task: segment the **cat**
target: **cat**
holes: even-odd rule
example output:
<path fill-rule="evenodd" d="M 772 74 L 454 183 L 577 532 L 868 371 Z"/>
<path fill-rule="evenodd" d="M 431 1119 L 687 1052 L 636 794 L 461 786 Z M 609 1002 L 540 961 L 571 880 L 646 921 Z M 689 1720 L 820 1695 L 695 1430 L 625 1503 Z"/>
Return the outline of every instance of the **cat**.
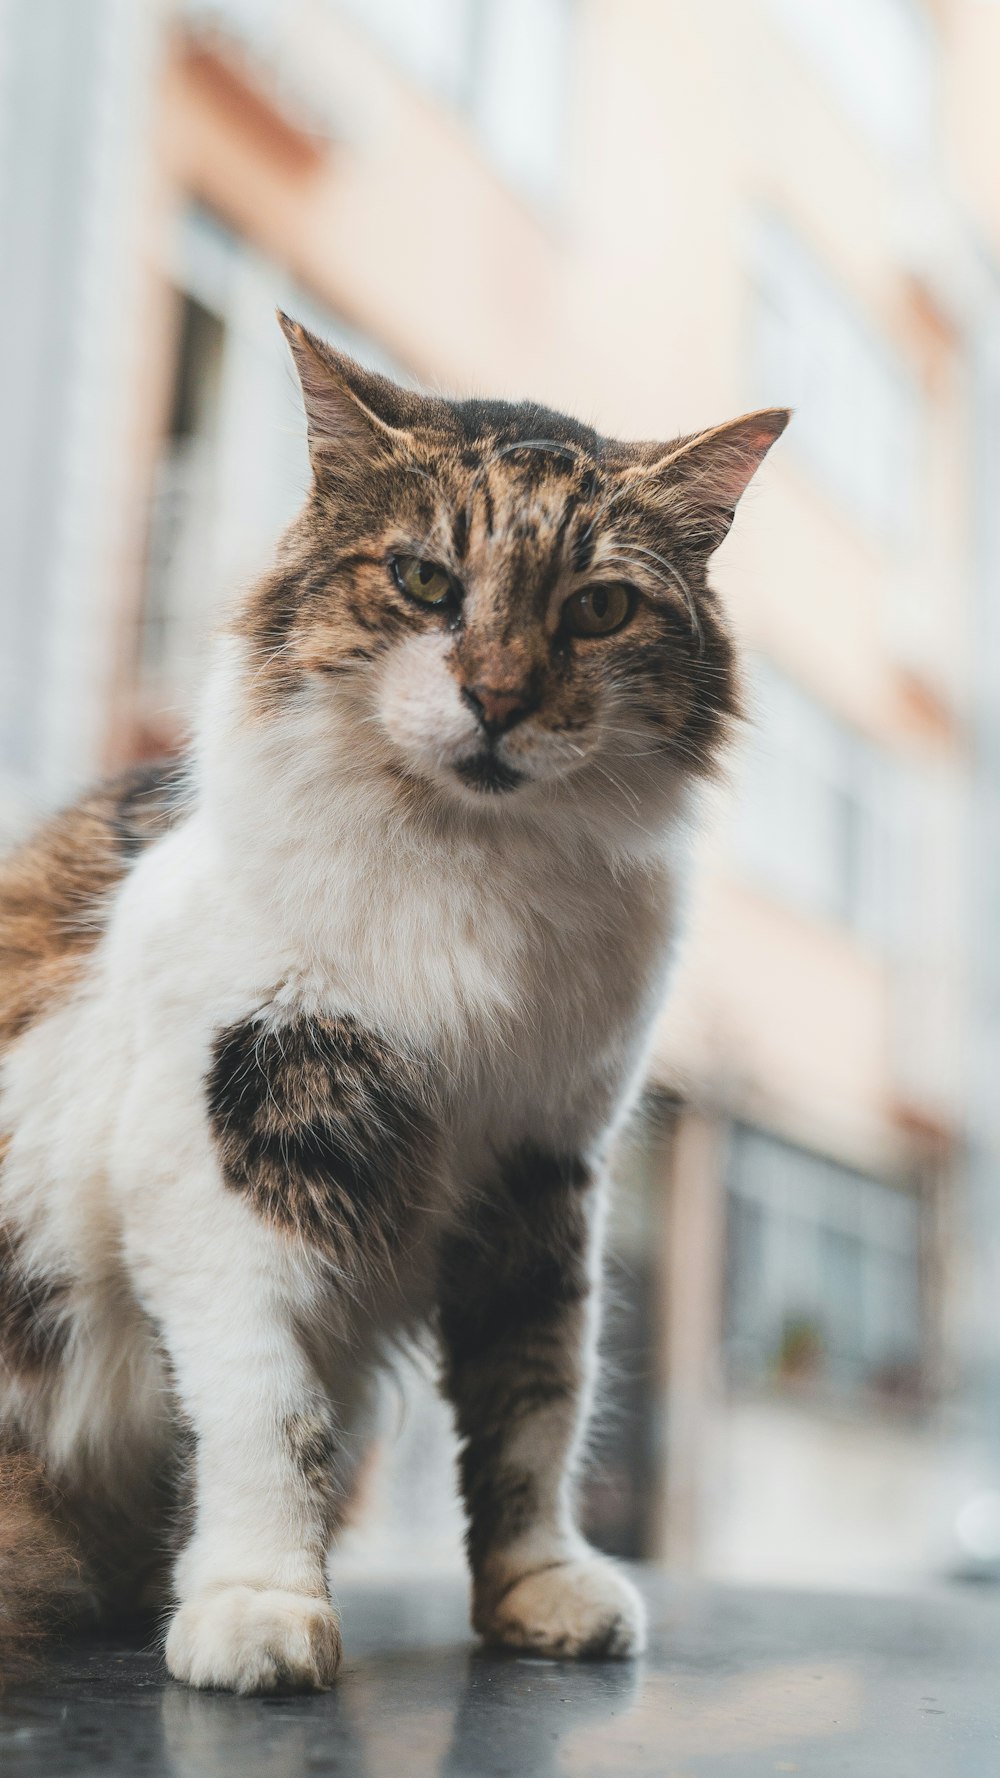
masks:
<path fill-rule="evenodd" d="M 267 575 L 239 602 L 216 643 L 190 757 L 109 781 L 48 822 L 0 867 L 0 1580 L 6 1664 L 51 1617 L 167 1610 L 166 1666 L 178 1680 L 245 1693 L 327 1686 L 337 1670 L 342 1638 L 326 1570 L 379 1367 L 396 1340 L 433 1331 L 457 1429 L 476 1632 L 489 1641 L 559 1657 L 628 1657 L 643 1647 L 643 1607 L 633 1584 L 575 1528 L 573 1489 L 594 1383 L 607 1148 L 636 1094 L 677 937 L 701 788 L 716 773 L 740 705 L 735 643 L 705 573 L 746 486 L 789 416 L 771 409 L 668 444 L 618 443 L 539 405 L 415 394 L 358 365 L 281 315 L 302 388 L 312 471 L 310 493 Z"/>

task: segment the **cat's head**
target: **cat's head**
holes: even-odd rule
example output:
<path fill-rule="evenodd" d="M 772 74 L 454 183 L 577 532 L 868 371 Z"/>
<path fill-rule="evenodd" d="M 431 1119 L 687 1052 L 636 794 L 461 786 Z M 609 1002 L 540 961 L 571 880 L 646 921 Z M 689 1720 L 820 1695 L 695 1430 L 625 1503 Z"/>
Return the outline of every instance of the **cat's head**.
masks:
<path fill-rule="evenodd" d="M 358 754 L 413 790 L 493 812 L 584 796 L 652 809 L 664 787 L 711 771 L 738 703 L 732 644 L 705 569 L 730 527 L 736 503 L 789 416 L 785 410 L 766 410 L 671 444 L 621 443 L 538 405 L 412 394 L 329 348 L 300 326 L 282 317 L 304 391 L 314 482 L 304 514 L 290 534 L 277 572 L 257 588 L 241 618 L 263 720 L 275 719 L 289 699 L 332 700 L 355 719 Z"/>

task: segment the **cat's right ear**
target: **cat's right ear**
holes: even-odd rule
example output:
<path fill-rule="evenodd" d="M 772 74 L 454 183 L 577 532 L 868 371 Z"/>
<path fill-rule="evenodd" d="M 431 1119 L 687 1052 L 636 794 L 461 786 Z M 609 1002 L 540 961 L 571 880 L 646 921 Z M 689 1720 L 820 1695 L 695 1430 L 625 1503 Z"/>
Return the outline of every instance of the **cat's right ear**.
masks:
<path fill-rule="evenodd" d="M 279 309 L 276 315 L 290 347 L 300 383 L 306 415 L 310 456 L 315 475 L 332 466 L 338 460 L 370 457 L 404 441 L 411 428 L 414 397 L 377 372 L 366 370 L 345 354 L 337 351 Z"/>
<path fill-rule="evenodd" d="M 785 429 L 791 416 L 789 408 L 758 410 L 670 445 L 665 455 L 656 457 L 645 474 L 670 502 L 675 521 L 710 555 L 722 543 L 732 524 L 736 507 L 769 450 Z"/>

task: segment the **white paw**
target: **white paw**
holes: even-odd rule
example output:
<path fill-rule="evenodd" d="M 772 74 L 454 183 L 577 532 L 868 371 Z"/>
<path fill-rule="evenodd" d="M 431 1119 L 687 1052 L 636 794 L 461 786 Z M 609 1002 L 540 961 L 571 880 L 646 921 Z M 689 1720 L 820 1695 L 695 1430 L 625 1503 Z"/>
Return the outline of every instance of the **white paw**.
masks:
<path fill-rule="evenodd" d="M 512 1586 L 475 1626 L 488 1641 L 560 1658 L 624 1658 L 641 1653 L 645 1645 L 645 1607 L 635 1588 L 608 1560 L 595 1556 L 532 1572 Z"/>
<path fill-rule="evenodd" d="M 223 1689 L 246 1695 L 283 1689 L 307 1690 L 324 1688 L 333 1681 L 341 1658 L 341 1635 L 337 1617 L 328 1600 L 285 1591 L 223 1586 L 194 1596 L 179 1607 L 171 1623 L 166 1642 L 166 1666 L 173 1677 L 203 1689 Z"/>

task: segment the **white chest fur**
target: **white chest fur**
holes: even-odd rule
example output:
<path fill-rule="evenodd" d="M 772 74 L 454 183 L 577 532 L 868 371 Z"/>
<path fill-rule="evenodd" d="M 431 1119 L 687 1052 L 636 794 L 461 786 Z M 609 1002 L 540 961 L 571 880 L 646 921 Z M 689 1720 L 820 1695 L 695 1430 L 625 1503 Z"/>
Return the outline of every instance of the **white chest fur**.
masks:
<path fill-rule="evenodd" d="M 586 1105 L 588 1122 L 608 1113 L 658 1000 L 676 918 L 677 872 L 664 864 L 617 872 L 597 854 L 564 855 L 528 832 L 507 836 L 507 844 L 449 843 L 383 828 L 375 820 L 331 836 L 328 852 L 297 847 L 291 859 L 256 855 L 250 866 L 227 875 L 203 819 L 197 816 L 144 858 L 119 904 L 108 950 L 117 992 L 130 989 L 149 1036 L 186 1021 L 196 1045 L 221 1025 L 271 1007 L 280 1016 L 346 1016 L 407 1048 L 438 1058 L 459 1121 L 560 1121 Z"/>
<path fill-rule="evenodd" d="M 608 828 L 606 805 L 581 813 L 554 800 L 521 814 L 503 798 L 479 815 L 437 810 L 369 764 L 361 730 L 328 706 L 305 703 L 273 727 L 244 719 L 236 678 L 218 675 L 201 748 L 202 812 L 178 841 L 194 876 L 207 869 L 215 886 L 193 899 L 220 907 L 223 947 L 240 942 L 245 954 L 231 962 L 250 999 L 264 991 L 292 1011 L 343 1012 L 402 1043 L 436 1054 L 467 1098 L 559 1102 L 614 1074 L 625 1073 L 661 993 L 687 867 L 687 803 L 656 837 Z"/>
<path fill-rule="evenodd" d="M 446 1086 L 457 1137 L 462 1143 L 592 1139 L 611 1119 L 637 1069 L 653 1014 L 660 1002 L 686 875 L 687 809 L 653 836 L 625 835 L 554 800 L 521 814 L 504 799 L 480 816 L 436 810 L 367 761 L 361 730 L 306 702 L 274 724 L 246 718 L 234 678 L 218 674 L 201 740 L 196 811 L 142 857 L 117 901 L 104 949 L 101 992 L 118 1031 L 129 1029 L 128 1053 L 148 1058 L 154 1077 L 174 1060 L 179 1093 L 202 1099 L 202 1080 L 213 1037 L 221 1027 L 271 1008 L 278 1017 L 345 1016 L 398 1045 L 433 1059 Z"/>

